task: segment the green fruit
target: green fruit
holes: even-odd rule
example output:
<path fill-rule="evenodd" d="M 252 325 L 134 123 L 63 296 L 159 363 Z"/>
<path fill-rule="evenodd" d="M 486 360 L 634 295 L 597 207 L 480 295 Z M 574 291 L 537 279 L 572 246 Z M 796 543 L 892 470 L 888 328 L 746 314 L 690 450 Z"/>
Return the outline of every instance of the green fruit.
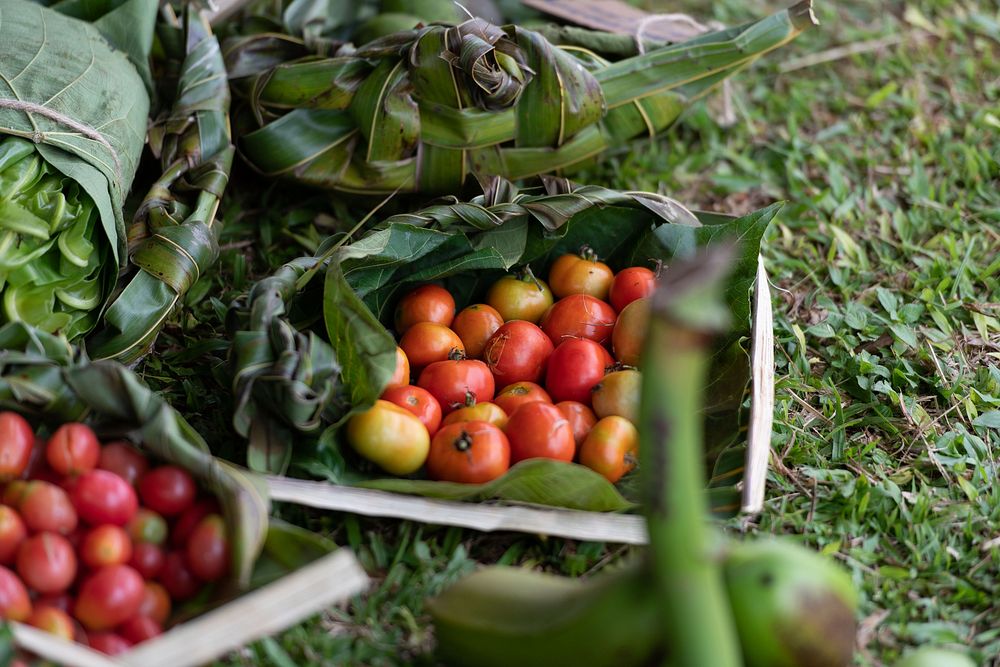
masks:
<path fill-rule="evenodd" d="M 975 663 L 965 654 L 943 649 L 931 647 L 925 647 L 907 654 L 897 663 L 895 667 L 976 667 Z"/>
<path fill-rule="evenodd" d="M 833 562 L 810 550 L 786 541 L 769 540 L 736 545 L 726 560 L 725 567 L 726 584 L 747 667 L 843 667 L 851 662 L 855 640 L 857 596 L 849 576 Z"/>

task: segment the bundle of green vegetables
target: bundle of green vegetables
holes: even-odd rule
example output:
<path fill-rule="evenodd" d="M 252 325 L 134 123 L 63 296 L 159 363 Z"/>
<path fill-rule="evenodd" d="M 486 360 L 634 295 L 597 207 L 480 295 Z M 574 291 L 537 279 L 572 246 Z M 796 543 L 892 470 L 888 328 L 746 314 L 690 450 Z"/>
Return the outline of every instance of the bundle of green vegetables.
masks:
<path fill-rule="evenodd" d="M 702 35 L 684 43 L 636 45 L 631 36 L 581 30 L 553 32 L 561 40 L 571 35 L 570 43 L 553 44 L 541 33 L 515 25 L 500 27 L 478 18 L 456 25 L 432 24 L 387 35 L 358 47 L 324 37 L 325 3 L 300 1 L 285 16 L 287 34 L 276 34 L 272 28 L 227 42 L 226 59 L 231 80 L 243 103 L 236 114 L 240 152 L 258 172 L 319 187 L 361 193 L 405 191 L 458 192 L 472 173 L 516 179 L 573 168 L 635 136 L 656 134 L 673 124 L 688 105 L 766 53 L 787 43 L 815 22 L 808 0 L 752 24 Z"/>

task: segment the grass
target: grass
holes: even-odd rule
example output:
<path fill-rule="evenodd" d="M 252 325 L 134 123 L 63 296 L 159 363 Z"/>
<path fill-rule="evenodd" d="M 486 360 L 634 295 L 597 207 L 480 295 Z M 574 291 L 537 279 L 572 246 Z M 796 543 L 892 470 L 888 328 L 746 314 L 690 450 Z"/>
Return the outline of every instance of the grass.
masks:
<path fill-rule="evenodd" d="M 818 6 L 821 27 L 737 77 L 732 90 L 735 126 L 719 125 L 719 98 L 687 115 L 682 125 L 659 140 L 639 142 L 577 180 L 668 193 L 695 207 L 740 213 L 781 198 L 789 202 L 766 242 L 765 257 L 775 287 L 777 398 L 773 461 L 765 513 L 754 521 L 732 522 L 734 532 L 788 534 L 843 561 L 862 594 L 857 665 L 890 665 L 906 648 L 930 642 L 969 648 L 982 665 L 1000 666 L 1000 487 L 996 484 L 1000 436 L 1000 165 L 1000 13 L 989 3 L 919 0 L 911 3 L 847 0 Z M 613 546 L 505 534 L 495 535 L 283 508 L 284 515 L 323 531 L 356 551 L 375 582 L 369 594 L 226 658 L 228 664 L 432 665 L 433 638 L 421 602 L 480 563 L 517 563 L 577 576 L 595 571 L 627 550 Z M 224 210 L 228 225 L 216 283 L 202 282 L 163 340 L 166 354 L 145 364 L 147 379 L 169 391 L 178 407 L 199 413 L 200 428 L 226 434 L 224 396 L 197 376 L 179 377 L 177 364 L 195 358 L 221 362 L 224 352 L 210 324 L 222 322 L 228 299 L 247 286 L 262 262 L 299 254 L 360 210 L 315 194 L 288 207 L 276 187 L 261 196 L 236 193 Z M 689 1 L 669 5 L 733 24 L 763 14 L 782 3 L 728 0 L 712 4 L 713 17 L 703 15 L 705 4 Z"/>

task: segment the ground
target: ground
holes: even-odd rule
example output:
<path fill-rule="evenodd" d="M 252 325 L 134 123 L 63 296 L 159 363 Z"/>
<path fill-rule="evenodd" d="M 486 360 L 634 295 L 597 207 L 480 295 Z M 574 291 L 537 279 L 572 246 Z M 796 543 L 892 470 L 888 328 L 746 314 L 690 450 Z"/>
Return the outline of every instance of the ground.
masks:
<path fill-rule="evenodd" d="M 996 485 L 1000 437 L 1000 173 L 1000 13 L 989 1 L 817 2 L 820 26 L 738 76 L 731 90 L 735 124 L 723 128 L 720 98 L 690 111 L 679 126 L 660 139 L 638 142 L 614 154 L 608 164 L 575 179 L 621 188 L 661 191 L 695 207 L 740 213 L 780 199 L 788 202 L 766 240 L 764 256 L 775 287 L 777 402 L 773 455 L 765 512 L 756 520 L 731 522 L 730 530 L 786 534 L 838 558 L 852 573 L 862 598 L 856 665 L 890 665 L 906 647 L 931 642 L 970 647 L 985 665 L 1000 664 L 1000 486 Z M 282 507 L 286 517 L 307 521 L 356 551 L 375 581 L 370 593 L 227 658 L 227 664 L 430 665 L 431 630 L 421 602 L 480 563 L 517 563 L 585 577 L 626 551 L 616 546 L 511 535 L 489 535 L 415 524 L 315 514 Z M 348 209 L 319 195 L 300 209 L 265 214 L 274 186 L 251 208 L 238 196 L 223 210 L 228 226 L 218 278 L 195 292 L 164 340 L 179 342 L 196 329 L 195 318 L 212 314 L 219 323 L 229 296 L 244 287 L 267 250 L 292 237 L 308 249 Z M 686 0 L 669 6 L 730 24 L 764 15 L 782 3 L 731 0 L 709 3 Z M 199 355 L 218 360 L 224 355 L 217 338 L 195 347 L 180 345 L 144 370 L 150 381 L 175 377 L 175 363 Z M 172 385 L 176 403 L 206 407 L 213 400 L 196 381 Z M 233 243 L 250 225 L 257 230 L 257 242 Z M 204 298 L 220 282 L 229 289 Z"/>

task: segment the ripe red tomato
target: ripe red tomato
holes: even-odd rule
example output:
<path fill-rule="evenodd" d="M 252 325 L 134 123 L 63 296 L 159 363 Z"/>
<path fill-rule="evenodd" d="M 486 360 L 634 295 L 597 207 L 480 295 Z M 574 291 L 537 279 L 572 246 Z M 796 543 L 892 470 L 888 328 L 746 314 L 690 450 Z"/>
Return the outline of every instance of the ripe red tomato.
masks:
<path fill-rule="evenodd" d="M 599 344 L 591 340 L 580 338 L 566 340 L 551 354 L 546 381 L 546 389 L 555 401 L 575 401 L 586 404 L 591 403 L 591 389 L 601 381 L 607 367 L 612 366 L 614 362 L 609 353 Z"/>
<path fill-rule="evenodd" d="M 619 313 L 629 304 L 638 299 L 650 296 L 654 292 L 656 279 L 654 271 L 644 267 L 629 267 L 616 274 L 612 283 L 609 294 L 609 299 L 612 306 Z"/>
<path fill-rule="evenodd" d="M 97 465 L 101 452 L 100 444 L 93 430 L 85 424 L 74 422 L 70 422 L 60 426 L 48 441 L 45 452 L 47 462 L 53 470 L 62 475 L 78 475 L 90 471 Z"/>
<path fill-rule="evenodd" d="M 18 508 L 26 526 L 32 532 L 49 531 L 65 535 L 71 533 L 78 525 L 78 513 L 69 496 L 62 488 L 48 482 L 34 480 L 28 483 L 21 496 Z"/>
<path fill-rule="evenodd" d="M 396 308 L 395 315 L 395 325 L 397 333 L 401 335 L 414 325 L 423 322 L 435 323 L 447 327 L 451 325 L 455 315 L 455 301 L 447 290 L 437 285 L 423 285 L 410 292 L 401 299 Z"/>
<path fill-rule="evenodd" d="M 429 322 L 420 322 L 411 327 L 403 334 L 399 344 L 406 354 L 413 369 L 420 369 L 434 362 L 447 360 L 454 350 L 464 353 L 464 344 L 455 332 L 443 325 Z"/>
<path fill-rule="evenodd" d="M 138 500 L 132 486 L 120 476 L 105 470 L 96 469 L 82 475 L 78 478 L 70 496 L 74 507 L 81 518 L 92 525 L 107 523 L 123 526 L 134 516 L 138 507 Z"/>
<path fill-rule="evenodd" d="M 55 607 L 36 605 L 31 615 L 26 620 L 27 624 L 40 629 L 67 641 L 74 641 L 76 629 L 72 618 L 64 611 Z"/>
<path fill-rule="evenodd" d="M 437 362 L 425 367 L 418 380 L 419 387 L 424 388 L 439 401 L 442 413 L 446 415 L 458 408 L 473 402 L 488 401 L 492 399 L 495 389 L 494 378 L 488 366 L 483 361 L 468 359 L 457 359 Z"/>
<path fill-rule="evenodd" d="M 434 396 L 429 391 L 418 386 L 409 385 L 405 386 L 388 388 L 380 397 L 405 409 L 415 415 L 428 430 L 429 435 L 433 436 L 441 424 L 442 414 L 442 407 Z"/>
<path fill-rule="evenodd" d="M 490 287 L 486 300 L 489 305 L 498 312 L 504 321 L 522 320 L 536 324 L 544 312 L 553 302 L 552 293 L 546 283 L 526 272 L 523 276 L 507 275 L 501 278 Z"/>
<path fill-rule="evenodd" d="M 591 399 L 594 411 L 599 418 L 615 415 L 623 417 L 634 424 L 638 417 L 642 379 L 639 371 L 632 369 L 625 369 L 609 373 L 593 388 Z"/>
<path fill-rule="evenodd" d="M 597 260 L 596 252 L 585 246 L 578 255 L 565 254 L 557 258 L 550 268 L 549 281 L 554 295 L 560 298 L 575 294 L 586 294 L 601 300 L 606 300 L 614 275 L 612 270 L 605 264 Z"/>
<path fill-rule="evenodd" d="M 615 311 L 605 302 L 588 295 L 574 294 L 559 300 L 543 316 L 540 326 L 556 347 L 566 339 L 579 338 L 586 338 L 602 344 L 610 340 L 616 319 Z"/>
<path fill-rule="evenodd" d="M 387 389 L 392 387 L 401 386 L 407 386 L 410 382 L 410 366 L 406 354 L 401 347 L 396 346 L 395 370 L 392 376 L 386 386 Z"/>
<path fill-rule="evenodd" d="M 111 632 L 88 632 L 86 635 L 88 644 L 92 649 L 111 656 L 118 655 L 126 652 L 131 648 L 131 644 L 119 634 Z"/>
<path fill-rule="evenodd" d="M 562 413 L 568 421 L 573 431 L 575 443 L 578 449 L 593 426 L 597 423 L 597 419 L 593 411 L 585 404 L 575 401 L 563 401 L 556 404 L 556 406 Z"/>
<path fill-rule="evenodd" d="M 13 571 L 0 565 L 0 619 L 23 621 L 27 619 L 32 612 L 32 605 L 27 590 L 19 577 Z"/>
<path fill-rule="evenodd" d="M 74 581 L 77 571 L 77 558 L 72 546 L 66 538 L 55 533 L 43 532 L 26 539 L 18 550 L 17 559 L 17 571 L 26 585 L 31 589 L 40 593 L 58 593 L 67 589 Z"/>
<path fill-rule="evenodd" d="M 480 421 L 490 423 L 502 430 L 506 425 L 508 418 L 507 414 L 504 410 L 494 403 L 490 402 L 483 402 L 469 406 L 465 406 L 454 411 L 447 415 L 443 421 L 441 426 L 457 423 L 475 421 Z"/>
<path fill-rule="evenodd" d="M 135 616 L 119 626 L 118 631 L 125 640 L 130 642 L 134 645 L 140 643 L 158 636 L 163 632 L 161 624 L 155 620 L 147 616 Z"/>
<path fill-rule="evenodd" d="M 35 607 L 50 607 L 58 609 L 65 612 L 70 613 L 73 605 L 73 599 L 71 595 L 65 591 L 61 593 L 42 595 L 38 596 L 35 600 Z"/>
<path fill-rule="evenodd" d="M 463 343 L 468 357 L 474 359 L 480 358 L 487 341 L 503 323 L 504 319 L 497 310 L 487 304 L 474 304 L 462 310 L 455 318 L 451 326 L 452 330 L 459 336 Z"/>
<path fill-rule="evenodd" d="M 191 533 L 204 516 L 213 513 L 220 513 L 221 509 L 217 500 L 213 497 L 199 499 L 179 516 L 170 533 L 170 541 L 172 546 L 179 547 L 187 543 Z"/>
<path fill-rule="evenodd" d="M 0 414 L 0 481 L 8 481 L 19 477 L 27 467 L 31 453 L 35 443 L 35 436 L 29 423 L 17 413 L 3 410 Z"/>
<path fill-rule="evenodd" d="M 540 401 L 551 403 L 551 399 L 548 393 L 539 385 L 533 382 L 521 381 L 506 386 L 494 397 L 494 401 L 509 416 L 521 405 L 531 402 Z"/>
<path fill-rule="evenodd" d="M 128 563 L 132 557 L 133 551 L 133 546 L 128 534 L 123 528 L 110 524 L 104 524 L 89 531 L 84 537 L 79 551 L 80 557 L 84 564 L 91 568 Z"/>
<path fill-rule="evenodd" d="M 591 430 L 580 449 L 579 462 L 604 476 L 614 484 L 626 473 L 635 467 L 638 455 L 638 431 L 632 423 L 622 417 L 610 416 L 600 420 Z"/>
<path fill-rule="evenodd" d="M 183 601 L 192 597 L 200 590 L 201 584 L 187 565 L 183 551 L 173 551 L 167 553 L 163 567 L 158 577 L 159 581 L 168 592 L 173 601 Z"/>
<path fill-rule="evenodd" d="M 471 484 L 488 482 L 504 474 L 510 465 L 510 445 L 504 433 L 494 425 L 480 420 L 451 424 L 442 428 L 432 441 L 427 463 L 428 474 L 431 479 Z"/>
<path fill-rule="evenodd" d="M 222 517 L 217 514 L 210 514 L 200 521 L 192 533 L 187 545 L 186 554 L 186 561 L 189 568 L 194 575 L 203 581 L 211 582 L 222 578 L 228 572 L 230 563 L 230 553 L 226 527 Z"/>
<path fill-rule="evenodd" d="M 136 614 L 143 597 L 144 583 L 141 575 L 128 565 L 114 565 L 100 568 L 84 580 L 79 592 L 73 614 L 88 630 L 103 631 L 119 625 Z"/>
<path fill-rule="evenodd" d="M 124 441 L 117 441 L 106 444 L 101 450 L 97 467 L 116 474 L 126 480 L 133 487 L 148 469 L 148 462 L 145 456 L 130 444 Z"/>
<path fill-rule="evenodd" d="M 518 408 L 509 418 L 506 433 L 510 446 L 512 464 L 526 459 L 540 457 L 572 462 L 575 451 L 575 443 L 571 426 L 560 410 L 550 403 L 540 402 L 526 403 Z"/>
<path fill-rule="evenodd" d="M 12 508 L 5 505 L 0 505 L 0 564 L 9 564 L 14 562 L 18 548 L 27 536 L 27 530 L 23 521 L 18 513 Z"/>
<path fill-rule="evenodd" d="M 165 554 L 162 547 L 156 544 L 145 542 L 141 542 L 133 544 L 132 556 L 128 564 L 141 574 L 145 579 L 152 579 L 158 577 L 163 568 L 165 560 Z"/>
<path fill-rule="evenodd" d="M 163 465 L 149 471 L 139 480 L 139 493 L 142 498 L 144 505 L 166 517 L 178 515 L 190 506 L 194 502 L 197 491 L 196 485 L 193 478 L 185 469 L 171 465 Z"/>
<path fill-rule="evenodd" d="M 612 347 L 616 359 L 623 364 L 630 366 L 638 366 L 649 319 L 649 297 L 644 297 L 636 300 L 624 308 L 618 316 L 612 335 Z"/>
<path fill-rule="evenodd" d="M 537 382 L 544 376 L 548 358 L 553 349 L 552 343 L 540 328 L 530 322 L 519 320 L 514 320 L 506 323 L 497 330 L 487 343 L 484 353 L 484 359 L 494 377 L 496 382 L 503 386 L 521 381 Z"/>
<path fill-rule="evenodd" d="M 141 506 L 126 526 L 129 536 L 134 543 L 152 543 L 161 546 L 166 540 L 168 529 L 165 519 L 157 513 Z"/>
<path fill-rule="evenodd" d="M 146 581 L 144 585 L 143 597 L 136 615 L 149 617 L 158 622 L 161 626 L 165 624 L 170 615 L 171 609 L 171 603 L 169 595 L 165 588 L 159 583 L 152 581 Z"/>

